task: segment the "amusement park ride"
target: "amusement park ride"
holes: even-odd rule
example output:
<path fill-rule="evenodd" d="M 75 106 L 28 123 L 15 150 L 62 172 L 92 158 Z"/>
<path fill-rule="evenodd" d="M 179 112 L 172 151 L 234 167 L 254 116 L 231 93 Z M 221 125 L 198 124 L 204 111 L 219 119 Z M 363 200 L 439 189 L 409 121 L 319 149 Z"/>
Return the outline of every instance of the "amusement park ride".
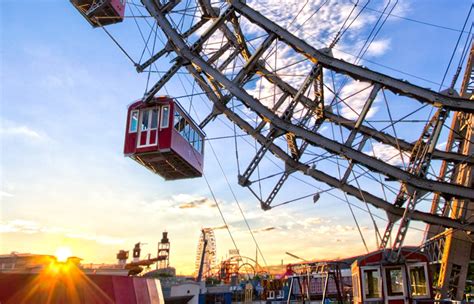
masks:
<path fill-rule="evenodd" d="M 253 138 L 260 145 L 249 165 L 238 177 L 239 184 L 247 188 L 256 196 L 265 211 L 274 207 L 273 201 L 291 175 L 297 172 L 331 187 L 321 192 L 335 189 L 364 203 L 387 212 L 387 226 L 380 238 L 379 251 L 370 254 L 353 265 L 353 293 L 357 302 L 385 300 L 389 303 L 410 303 L 416 298 L 433 297 L 430 282 L 438 299 L 462 299 L 472 253 L 474 182 L 472 169 L 474 162 L 474 101 L 474 46 L 471 40 L 466 40 L 465 55 L 467 62 L 460 92 L 455 91 L 457 74 L 448 89 L 436 92 L 334 57 L 332 50 L 345 31 L 339 31 L 332 43 L 317 48 L 304 37 L 273 21 L 242 0 L 221 1 L 137 0 L 127 1 L 134 23 L 145 21 L 150 33 L 147 39 L 140 30 L 146 49 L 151 55 L 149 59 L 134 61 L 104 26 L 123 21 L 125 16 L 125 0 L 70 0 L 73 4 L 94 27 L 102 27 L 134 64 L 138 72 L 151 72 L 155 64 L 168 55 L 172 60 L 163 61 L 170 67 L 141 99 L 129 107 L 125 145 L 125 154 L 166 179 L 197 177 L 203 175 L 204 134 L 201 129 L 222 114 L 241 130 Z M 187 74 L 212 104 L 212 111 L 197 125 L 173 97 L 154 97 L 170 81 L 181 74 Z M 269 157 L 283 162 L 285 168 L 265 199 L 251 187 L 261 179 L 256 177 L 260 163 Z M 416 253 L 407 253 L 403 246 L 411 221 L 421 221 L 427 224 L 425 241 Z M 282 53 L 292 55 L 288 66 L 297 65 L 304 70 L 304 77 L 297 80 L 284 76 L 285 68 L 274 63 Z M 380 126 L 369 119 L 376 100 L 385 102 L 389 124 Z M 395 150 L 403 165 L 392 163 L 366 151 L 373 145 Z M 414 126 L 408 134 L 402 130 L 410 115 L 419 111 L 430 118 Z M 205 254 L 211 235 L 203 229 L 201 255 L 195 260 L 213 259 Z M 365 84 L 365 88 L 342 97 L 344 85 L 348 82 Z M 273 100 L 255 93 L 256 84 L 271 86 Z M 166 37 L 161 50 L 156 51 L 152 36 L 160 31 Z M 401 103 L 415 111 L 399 117 L 392 109 Z M 421 201 L 432 200 L 431 212 L 419 209 Z M 355 110 L 348 104 L 355 95 L 363 105 Z M 328 136 L 323 127 L 339 129 L 340 136 Z M 438 148 L 441 138 L 447 134 L 446 150 Z M 318 170 L 316 166 L 327 166 L 337 164 L 336 170 Z M 430 270 L 438 273 L 436 282 L 431 282 Z M 249 123 L 248 112 L 255 123 Z"/>

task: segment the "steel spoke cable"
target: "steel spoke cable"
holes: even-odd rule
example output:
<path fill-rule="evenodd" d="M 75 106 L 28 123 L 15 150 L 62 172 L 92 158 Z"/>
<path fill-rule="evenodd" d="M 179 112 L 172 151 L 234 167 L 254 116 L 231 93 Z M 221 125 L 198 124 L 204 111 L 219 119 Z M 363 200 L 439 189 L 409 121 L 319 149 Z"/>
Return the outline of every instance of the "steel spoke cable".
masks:
<path fill-rule="evenodd" d="M 134 20 L 137 26 L 138 27 L 143 39 L 143 36 L 141 28 L 138 23 L 136 19 L 139 17 L 147 17 L 141 12 L 140 8 L 135 5 L 135 7 L 140 15 L 138 16 L 133 13 L 132 8 L 131 6 L 130 8 L 130 12 L 131 10 L 133 17 L 134 15 Z M 145 22 L 151 30 L 153 30 L 154 26 L 145 18 L 144 19 Z M 164 46 L 166 45 L 165 41 L 160 38 L 162 37 L 158 36 L 158 38 L 163 45 Z M 159 29 L 155 30 L 159 33 L 161 33 L 162 32 L 157 30 Z M 156 21 L 156 19 L 153 20 Z"/>
<path fill-rule="evenodd" d="M 236 250 L 239 250 L 236 242 L 234 238 L 230 229 L 230 227 L 226 220 L 222 210 L 220 206 L 212 188 L 208 179 L 207 178 L 205 173 L 203 171 L 203 176 L 207 186 L 215 203 L 220 215 L 223 222 L 233 243 Z M 186 90 L 184 84 L 180 78 L 179 78 L 184 89 L 186 93 Z"/>
<path fill-rule="evenodd" d="M 334 188 L 329 188 L 327 189 L 318 191 L 318 192 L 311 193 L 306 195 L 300 196 L 299 197 L 276 204 L 271 207 L 272 209 L 276 207 L 278 207 L 295 202 L 306 198 L 313 197 L 315 196 L 313 195 L 327 193 L 330 191 L 334 190 Z M 339 199 L 343 200 L 340 198 L 339 198 Z"/>
<path fill-rule="evenodd" d="M 356 4 L 355 2 L 349 14 L 342 25 L 338 32 L 336 34 L 333 40 L 329 45 L 329 48 L 332 49 L 338 42 L 342 36 L 345 31 L 344 29 L 344 32 L 342 32 L 347 22 L 350 18 L 358 5 L 359 1 L 360 0 L 357 0 Z M 349 25 L 348 28 L 352 25 L 352 23 L 356 20 L 359 15 L 357 15 L 354 19 Z M 368 0 L 365 6 L 371 1 L 369 0 Z M 361 13 L 363 9 L 359 12 L 359 14 Z"/>
<path fill-rule="evenodd" d="M 344 193 L 344 196 L 350 211 L 353 219 L 356 225 L 358 231 L 363 243 L 368 254 L 370 251 L 368 247 L 363 234 L 360 227 L 356 217 L 352 208 L 351 204 L 349 204 L 349 200 L 346 193 Z"/>
<path fill-rule="evenodd" d="M 463 32 L 460 33 L 457 40 L 453 51 L 450 58 L 449 62 L 442 79 L 441 84 L 438 90 L 441 91 L 442 88 L 446 77 L 452 62 L 454 57 L 460 41 L 462 37 L 463 33 L 471 14 L 474 4 L 473 5 L 472 3 L 469 11 L 464 22 L 462 30 Z"/>
<path fill-rule="evenodd" d="M 398 15 L 392 13 L 391 15 L 390 13 L 390 17 L 394 17 L 400 19 L 412 22 L 429 26 L 441 29 L 458 32 L 465 33 L 467 33 L 462 30 L 457 29 L 442 25 L 436 24 L 429 22 L 419 20 L 412 18 L 402 16 Z M 369 7 L 365 9 L 372 11 L 384 14 L 386 14 L 379 10 Z"/>
<path fill-rule="evenodd" d="M 470 28 L 468 35 L 466 36 L 466 40 L 464 45 L 456 71 L 451 83 L 451 87 L 454 88 L 458 78 L 462 69 L 463 64 L 469 51 L 469 45 L 471 45 L 473 41 L 472 30 L 473 30 L 474 22 L 472 22 Z"/>
<path fill-rule="evenodd" d="M 145 93 L 144 93 L 145 95 L 147 91 L 148 92 L 149 83 L 151 74 L 151 70 L 152 68 L 151 65 L 148 69 L 149 71 L 147 76 L 147 80 L 146 84 Z M 156 40 L 157 36 L 157 32 L 155 30 L 155 35 L 153 43 L 152 52 L 153 55 L 155 52 Z M 142 57 L 145 50 L 144 48 L 142 55 Z M 150 31 L 150 35 L 152 32 L 154 31 Z M 148 41 L 147 40 L 147 45 L 148 43 Z M 147 38 L 149 39 L 151 37 Z"/>
<path fill-rule="evenodd" d="M 320 11 L 320 9 L 329 1 L 327 0 L 324 3 L 312 13 L 309 18 L 308 18 L 300 25 L 295 29 L 298 30 L 309 20 L 316 14 Z M 287 27 L 288 31 L 290 29 L 294 22 L 305 7 L 309 2 L 308 0 L 307 0 L 296 16 L 293 19 Z M 265 62 L 269 57 L 273 56 L 274 52 L 273 51 L 274 47 L 272 47 L 268 52 L 269 54 L 264 58 Z M 274 68 L 276 69 L 276 64 Z M 272 10 L 270 9 L 270 11 L 274 11 Z M 277 47 L 277 45 L 274 46 Z M 276 48 L 275 51 L 276 53 Z"/>
<path fill-rule="evenodd" d="M 251 236 L 265 264 L 266 266 L 267 264 L 266 260 L 254 235 L 251 228 L 241 206 L 233 189 L 229 181 L 220 161 L 215 151 L 211 142 L 209 142 L 209 146 L 210 146 L 214 156 L 223 175 L 225 179 L 231 193 L 245 222 Z M 195 108 L 191 105 L 191 107 L 197 118 L 199 119 L 198 114 Z M 184 89 L 184 84 L 181 80 L 181 82 L 183 86 Z M 205 182 L 209 184 L 207 180 Z M 194 84 L 195 86 L 195 81 Z M 230 234 L 230 229 L 229 232 Z"/>
<path fill-rule="evenodd" d="M 110 33 L 105 27 L 101 27 L 108 36 L 117 46 L 127 58 L 131 61 L 134 66 L 138 65 L 137 64 L 127 52 L 121 45 Z"/>
<path fill-rule="evenodd" d="M 222 172 L 236 203 L 246 224 L 249 231 L 256 245 L 257 249 L 262 257 L 264 261 L 265 265 L 267 265 L 265 258 L 263 254 L 260 249 L 260 247 L 252 231 L 238 200 L 234 192 L 219 160 L 211 143 L 209 143 L 210 146 Z M 206 178 L 206 183 L 207 183 L 210 190 L 214 198 L 214 195 L 211 188 L 209 183 Z M 220 212 L 225 224 L 226 226 L 227 224 L 223 216 L 222 212 L 219 207 L 219 212 Z M 198 115 L 197 112 L 193 106 L 192 108 L 195 113 L 195 115 Z M 233 238 L 229 229 L 229 235 L 230 233 L 232 240 Z M 233 239 L 234 244 L 235 246 L 235 242 Z"/>
<path fill-rule="evenodd" d="M 252 136 L 249 134 L 236 134 L 238 135 L 233 134 L 232 135 L 220 136 L 213 137 L 209 138 L 206 138 L 205 141 L 211 141 L 227 139 L 232 139 L 240 137 L 245 137 Z"/>
<path fill-rule="evenodd" d="M 316 14 L 321 10 L 321 8 L 327 4 L 329 0 L 325 0 L 316 10 L 314 10 L 310 16 L 295 29 L 298 30 L 306 24 L 306 22 L 307 22 Z"/>
<path fill-rule="evenodd" d="M 143 34 L 141 28 L 136 20 L 134 19 L 135 22 L 141 37 L 150 56 L 153 56 L 153 54 L 150 50 L 147 44 Z M 167 95 L 170 95 L 167 89 L 166 83 L 163 87 Z M 154 61 L 152 65 L 155 67 L 156 70 L 158 70 Z M 162 41 L 160 42 L 164 42 L 160 39 L 159 35 L 157 35 L 158 39 Z M 130 6 L 130 11 L 134 14 L 131 8 Z M 161 77 L 161 75 L 162 74 L 158 73 L 159 77 Z M 153 30 L 153 27 L 150 28 Z M 149 25 L 148 21 L 147 24 Z M 164 46 L 164 43 L 163 44 Z"/>
<path fill-rule="evenodd" d="M 382 180 L 382 176 L 379 172 L 378 174 L 376 174 L 380 183 L 382 192 L 383 192 L 384 197 L 385 201 L 389 201 L 385 190 L 385 186 Z M 371 151 L 374 158 L 377 157 L 375 153 L 375 150 L 372 141 L 370 141 L 370 144 L 372 148 Z M 387 162 L 390 161 L 389 159 Z"/>
<path fill-rule="evenodd" d="M 382 90 L 382 94 L 386 107 L 390 122 L 390 125 L 394 134 L 394 136 L 396 139 L 397 150 L 399 151 L 400 157 L 401 158 L 404 169 L 408 168 L 407 167 L 407 165 L 405 162 L 402 151 L 399 144 L 398 137 L 396 130 L 394 126 L 394 122 L 392 116 L 389 105 L 387 100 L 386 95 L 384 90 Z"/>
<path fill-rule="evenodd" d="M 235 249 L 238 250 L 239 250 L 235 240 L 230 229 L 229 225 L 228 225 L 220 206 L 216 197 L 205 174 L 203 172 L 203 177 L 209 190 L 218 210 L 222 220 L 226 228 L 231 239 Z"/>
<path fill-rule="evenodd" d="M 145 46 L 142 51 L 139 59 L 138 62 L 140 65 L 142 62 L 142 60 L 146 50 L 146 46 Z M 146 45 L 148 45 L 150 39 L 152 34 L 153 34 L 153 30 L 154 29 L 150 30 L 147 40 L 145 44 Z M 155 30 L 154 45 L 156 41 L 156 36 L 157 34 Z M 157 26 L 156 20 L 154 23 L 153 29 L 155 25 Z M 151 69 L 150 70 L 151 72 Z"/>
<path fill-rule="evenodd" d="M 258 242 L 255 237 L 253 232 L 246 217 L 234 191 L 229 181 L 220 161 L 211 143 L 209 143 L 209 147 L 210 146 L 214 156 L 222 173 L 230 191 L 234 199 L 242 216 L 250 234 L 256 246 L 256 247 L 264 262 L 265 266 L 267 266 L 267 263 L 265 258 L 261 250 Z"/>
<path fill-rule="evenodd" d="M 344 197 L 353 219 L 355 223 L 365 248 L 368 254 L 369 250 L 368 247 L 356 217 L 350 204 L 349 205 L 349 200 L 346 193 L 344 191 Z M 336 158 L 338 174 L 339 176 L 339 180 L 342 180 L 341 172 L 340 168 L 341 166 L 339 162 L 339 158 Z M 335 136 L 334 127 L 334 126 L 335 125 L 331 124 L 331 129 L 333 137 L 333 140 L 336 140 Z M 339 125 L 341 140 L 343 140 L 342 129 L 343 128 Z M 337 110 L 339 116 L 339 111 L 339 107 L 336 107 L 336 112 Z M 349 168 L 345 169 L 348 170 L 348 169 Z M 360 192 L 360 187 L 359 190 Z"/>
<path fill-rule="evenodd" d="M 354 172 L 352 172 L 354 179 L 357 185 L 358 185 L 359 191 L 363 200 L 363 201 L 365 204 L 373 225 L 374 226 L 376 242 L 377 242 L 377 247 L 379 247 L 379 240 L 382 240 L 382 237 L 379 231 L 378 226 L 376 222 L 373 214 L 370 209 L 370 207 L 366 200 L 365 200 L 362 190 L 361 192 L 361 187 L 359 183 L 358 178 L 356 177 Z M 387 201 L 386 197 L 385 195 L 385 198 Z"/>
<path fill-rule="evenodd" d="M 239 177 L 241 173 L 240 166 L 239 156 L 238 149 L 237 136 L 236 125 L 235 123 L 232 124 L 234 135 L 233 133 L 234 145 L 234 149 L 236 161 L 238 175 Z M 234 98 L 231 98 L 231 103 L 232 109 L 235 113 L 235 109 Z"/>
<path fill-rule="evenodd" d="M 373 36 L 371 41 L 367 44 L 372 34 L 377 27 L 380 20 L 381 15 L 374 26 L 373 26 L 372 30 L 363 45 L 356 57 L 355 64 L 357 64 L 363 57 L 384 24 L 386 20 L 386 18 L 383 22 L 377 31 Z M 347 82 L 348 78 L 346 77 L 339 88 L 339 90 L 336 89 L 334 78 L 334 74 L 331 70 L 332 83 L 334 88 L 333 95 L 334 93 L 334 98 L 338 98 L 340 93 L 341 93 Z M 353 21 L 355 20 L 368 4 L 371 0 L 368 0 L 365 5 Z M 339 39 L 335 39 L 329 48 L 333 48 Z M 385 7 L 384 11 L 389 7 L 390 0 Z M 358 0 L 353 7 L 355 8 L 359 2 Z M 398 2 L 398 0 L 392 8 L 392 11 Z M 357 114 L 359 114 L 352 109 L 349 105 L 349 108 Z M 363 51 L 366 44 L 367 48 Z M 349 27 L 353 24 L 351 23 Z"/>
<path fill-rule="evenodd" d="M 428 105 L 424 103 L 424 105 L 414 111 L 395 121 L 392 120 L 392 123 L 385 127 L 379 130 L 379 129 L 366 120 L 366 122 L 370 127 L 379 132 L 383 132 L 385 130 L 390 127 L 392 127 L 397 123 L 401 122 L 402 121 L 406 118 L 414 114 L 422 109 Z M 354 112 L 358 114 L 345 100 L 348 98 L 342 98 L 338 96 L 335 92 L 335 91 L 325 84 L 324 83 L 324 87 L 328 89 L 329 91 L 335 95 L 335 99 L 332 100 L 339 99 L 339 101 L 331 105 L 333 106 L 342 103 L 345 105 Z M 370 138 L 374 139 L 372 136 Z M 335 108 L 338 109 L 338 107 Z"/>
<path fill-rule="evenodd" d="M 391 8 L 386 17 L 382 22 L 381 24 L 375 33 L 372 37 L 364 50 L 364 47 L 362 47 L 361 52 L 363 49 L 363 52 L 358 54 L 356 64 L 358 64 L 367 52 L 374 41 L 375 39 L 378 35 L 385 24 L 388 18 L 391 14 L 397 5 L 398 4 L 398 0 L 397 0 Z M 367 39 L 366 44 L 368 40 L 376 28 L 378 23 L 383 15 L 382 13 L 377 21 L 376 25 L 373 28 Z M 391 1 L 389 0 L 386 6 L 383 11 L 384 13 L 388 7 Z"/>

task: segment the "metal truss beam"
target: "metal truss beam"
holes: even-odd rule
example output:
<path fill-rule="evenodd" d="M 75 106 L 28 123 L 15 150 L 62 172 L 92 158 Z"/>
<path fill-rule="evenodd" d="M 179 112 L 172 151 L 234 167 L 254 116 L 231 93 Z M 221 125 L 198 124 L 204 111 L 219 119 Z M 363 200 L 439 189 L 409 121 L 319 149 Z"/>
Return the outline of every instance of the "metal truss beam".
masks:
<path fill-rule="evenodd" d="M 253 23 L 259 26 L 269 33 L 273 33 L 277 35 L 280 40 L 284 41 L 296 51 L 327 68 L 342 74 L 348 75 L 355 79 L 372 83 L 378 83 L 386 89 L 398 94 L 419 100 L 421 102 L 431 104 L 437 107 L 444 107 L 451 110 L 472 113 L 474 112 L 474 104 L 466 99 L 442 94 L 414 85 L 402 80 L 396 79 L 381 73 L 376 72 L 366 68 L 349 63 L 343 60 L 337 59 L 323 52 L 317 50 L 306 42 L 295 36 L 285 29 L 271 21 L 260 13 L 254 10 L 240 0 L 230 0 L 232 6 Z"/>
<path fill-rule="evenodd" d="M 397 138 L 388 134 L 366 126 L 364 125 L 360 125 L 358 130 L 360 134 L 365 135 L 380 142 L 408 152 L 412 151 L 414 147 L 414 144 L 406 142 L 405 140 Z M 274 73 L 270 71 L 260 64 L 258 68 L 266 79 L 272 83 L 276 84 L 281 90 L 288 93 L 293 96 L 297 94 L 297 89 L 296 89 L 284 81 Z M 467 163 L 474 164 L 474 156 L 472 155 L 468 156 L 455 153 L 438 150 L 436 149 L 433 153 L 433 158 L 450 161 L 457 163 Z M 354 130 L 356 122 L 352 121 L 332 112 L 328 107 L 324 111 L 324 118 L 328 120 L 344 127 L 350 131 Z M 310 107 L 312 104 L 312 100 L 305 96 L 301 96 L 301 101 L 305 106 Z"/>
<path fill-rule="evenodd" d="M 294 160 L 288 154 L 275 144 L 271 143 L 268 147 L 268 150 L 277 157 L 285 162 L 285 165 L 311 177 L 318 181 L 325 183 L 332 187 L 337 187 L 349 195 L 371 204 L 375 207 L 379 208 L 396 217 L 401 217 L 405 209 L 394 205 L 370 193 L 348 184 L 343 184 L 337 179 L 321 171 L 300 162 Z M 261 134 L 247 122 L 222 103 L 196 69 L 192 66 L 187 66 L 188 71 L 192 74 L 208 97 L 225 116 L 248 134 L 251 134 L 262 146 L 266 141 L 266 137 Z M 442 226 L 474 232 L 474 223 L 469 224 L 446 217 L 442 217 L 428 213 L 415 210 L 412 215 L 412 220 L 422 221 L 426 223 L 435 223 Z"/>
<path fill-rule="evenodd" d="M 217 108 L 242 129 L 259 141 L 262 145 L 266 142 L 266 138 L 236 114 L 224 105 L 200 74 L 204 73 L 219 82 L 234 95 L 263 117 L 274 122 L 277 127 L 287 131 L 299 133 L 300 137 L 316 144 L 344 155 L 351 156 L 365 164 L 370 163 L 379 165 L 380 161 L 375 160 L 367 156 L 362 156 L 351 148 L 343 149 L 340 144 L 327 142 L 329 140 L 317 135 L 288 124 L 272 113 L 237 86 L 194 53 L 190 49 L 160 11 L 156 10 L 149 0 L 142 0 L 165 33 L 173 42 L 177 53 L 194 64 L 185 66 L 194 77 L 199 85 Z M 386 211 L 391 214 L 398 216 L 402 216 L 405 209 L 393 205 L 365 191 L 348 184 L 341 184 L 340 180 L 320 171 L 294 160 L 279 147 L 270 142 L 269 150 L 279 158 L 283 160 L 285 164 L 331 186 L 336 187 L 347 193 Z M 464 196 L 470 197 L 474 194 L 463 187 L 454 187 L 448 184 L 421 180 L 410 174 L 394 168 L 386 168 L 389 174 L 400 178 L 411 184 L 412 183 L 432 191 L 436 186 L 441 192 L 445 192 L 455 196 L 457 192 Z M 430 214 L 414 210 L 412 215 L 413 219 L 469 231 L 474 231 L 474 224 L 469 224 L 453 219 Z M 197 71 L 195 66 L 199 67 L 200 72 Z"/>
<path fill-rule="evenodd" d="M 472 236 L 463 231 L 457 231 L 453 229 L 447 229 L 446 234 L 444 247 L 442 251 L 437 294 L 435 299 L 444 299 L 448 297 L 455 300 L 463 300 L 466 282 L 469 270 L 469 261 L 474 259 L 474 242 Z M 457 140 L 457 150 L 462 154 L 469 155 L 474 153 L 474 114 L 470 113 L 456 113 L 455 119 L 453 119 L 453 126 L 448 139 L 450 145 L 446 148 L 453 148 L 452 143 Z M 450 210 L 450 217 L 466 221 L 472 219 L 474 215 L 474 201 L 454 199 L 450 202 L 445 202 L 443 209 L 449 204 Z M 461 88 L 461 92 L 462 96 L 468 98 L 474 103 L 474 45 L 471 41 L 471 48 L 466 67 Z M 450 173 L 449 179 L 456 183 L 461 184 L 474 189 L 474 166 L 470 165 L 461 165 L 456 168 L 455 172 Z M 438 201 L 434 200 L 432 208 L 439 206 Z M 441 176 L 446 172 L 441 171 Z"/>
<path fill-rule="evenodd" d="M 286 132 L 290 132 L 316 146 L 323 148 L 332 153 L 342 156 L 355 162 L 363 165 L 373 171 L 381 173 L 419 189 L 437 193 L 442 193 L 446 196 L 474 199 L 474 191 L 467 187 L 429 180 L 418 177 L 410 173 L 390 165 L 378 159 L 374 158 L 356 150 L 334 141 L 319 134 L 311 132 L 282 119 L 241 88 L 226 77 L 219 71 L 215 69 L 189 48 L 180 35 L 176 32 L 163 14 L 153 6 L 150 6 L 149 0 L 141 0 L 156 19 L 158 24 L 168 37 L 172 41 L 176 51 L 180 56 L 197 66 L 205 73 L 217 81 L 231 93 L 259 115 L 272 122 L 274 126 Z M 435 93 L 425 89 L 426 93 Z M 416 87 L 415 91 L 422 88 Z"/>

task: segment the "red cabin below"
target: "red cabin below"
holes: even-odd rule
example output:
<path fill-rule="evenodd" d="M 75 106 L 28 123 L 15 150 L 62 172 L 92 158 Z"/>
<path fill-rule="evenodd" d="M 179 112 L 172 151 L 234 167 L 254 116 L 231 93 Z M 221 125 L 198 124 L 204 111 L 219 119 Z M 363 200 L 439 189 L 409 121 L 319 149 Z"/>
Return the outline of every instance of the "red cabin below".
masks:
<path fill-rule="evenodd" d="M 93 27 L 99 27 L 121 22 L 122 22 L 124 18 L 125 6 L 126 0 L 70 0 L 71 2 L 76 8 Z"/>
<path fill-rule="evenodd" d="M 204 140 L 205 135 L 191 118 L 181 107 L 178 102 L 169 97 L 156 97 L 148 103 L 138 101 L 129 106 L 128 110 L 124 149 L 124 154 L 130 157 L 157 174 L 168 180 L 172 180 L 197 177 L 201 177 L 203 172 L 203 162 Z"/>
<path fill-rule="evenodd" d="M 428 258 L 422 253 L 416 251 L 416 248 L 407 248 L 402 249 L 402 259 L 405 262 L 393 263 L 386 262 L 384 256 L 390 253 L 390 250 L 383 251 L 379 250 L 358 258 L 354 261 L 351 267 L 353 296 L 355 304 L 369 303 L 404 304 L 409 304 L 421 300 L 425 303 L 433 298 L 429 273 L 428 262 Z"/>

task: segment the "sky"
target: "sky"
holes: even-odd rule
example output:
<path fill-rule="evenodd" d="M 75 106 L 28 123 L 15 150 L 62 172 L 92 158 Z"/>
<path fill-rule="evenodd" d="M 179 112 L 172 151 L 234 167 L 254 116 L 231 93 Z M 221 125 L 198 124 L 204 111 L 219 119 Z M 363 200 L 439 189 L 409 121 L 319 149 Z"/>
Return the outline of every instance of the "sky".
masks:
<path fill-rule="evenodd" d="M 146 87 L 146 74 L 137 74 L 133 66 L 101 29 L 92 29 L 68 1 L 52 0 L 27 1 L 0 0 L 0 255 L 12 252 L 53 254 L 58 247 L 70 247 L 73 254 L 93 263 L 114 262 L 116 253 L 121 249 L 131 250 L 136 242 L 143 242 L 143 252 L 155 254 L 162 231 L 168 231 L 171 244 L 171 263 L 181 274 L 193 272 L 198 239 L 202 227 L 222 227 L 223 223 L 204 178 L 167 182 L 122 155 L 127 105 L 141 97 Z M 206 142 L 205 174 L 241 253 L 254 258 L 256 248 L 236 202 L 240 204 L 268 265 L 295 262 L 286 251 L 308 259 L 335 258 L 364 253 L 365 249 L 346 203 L 324 193 L 316 204 L 309 198 L 265 212 L 249 191 L 237 185 L 237 168 L 232 138 Z M 361 63 L 376 70 L 427 87 L 438 90 L 459 33 L 390 16 L 365 57 L 371 61 Z M 398 4 L 393 14 L 460 30 L 472 1 L 418 1 L 402 0 Z M 336 1 L 329 0 L 329 5 L 319 12 L 318 22 L 306 23 L 305 39 L 315 44 L 339 27 L 350 7 L 347 1 L 338 6 Z M 375 22 L 378 16 L 376 11 L 369 11 L 360 17 L 334 51 L 335 55 L 348 60 Z M 303 1 L 266 0 L 248 3 L 283 26 L 287 26 L 303 5 Z M 141 49 L 139 31 L 131 30 L 133 19 L 126 19 L 123 23 L 109 28 L 120 37 L 124 47 L 136 53 Z M 374 229 L 366 211 L 355 209 L 355 214 L 370 250 L 376 250 Z M 280 203 L 294 198 L 294 193 L 310 193 L 312 186 L 291 178 L 278 199 Z M 219 118 L 204 129 L 208 138 L 232 135 L 232 125 L 224 118 Z M 227 229 L 216 229 L 217 257 L 223 259 L 233 247 Z M 423 223 L 413 223 L 406 244 L 418 245 L 422 238 Z M 186 87 L 172 81 L 165 92 L 173 96 L 186 94 Z M 191 114 L 199 121 L 209 112 L 201 99 Z M 302 23 L 321 2 L 316 1 L 303 10 L 295 24 Z M 241 142 L 238 147 L 244 158 L 254 152 L 251 140 L 249 144 Z M 372 1 L 368 7 L 379 11 L 384 1 Z M 430 82 L 399 73 L 395 69 L 426 79 Z M 363 206 L 359 201 L 350 199 L 355 205 Z M 447 79 L 451 79 L 453 72 L 451 68 Z M 275 170 L 264 166 L 261 170 Z"/>

